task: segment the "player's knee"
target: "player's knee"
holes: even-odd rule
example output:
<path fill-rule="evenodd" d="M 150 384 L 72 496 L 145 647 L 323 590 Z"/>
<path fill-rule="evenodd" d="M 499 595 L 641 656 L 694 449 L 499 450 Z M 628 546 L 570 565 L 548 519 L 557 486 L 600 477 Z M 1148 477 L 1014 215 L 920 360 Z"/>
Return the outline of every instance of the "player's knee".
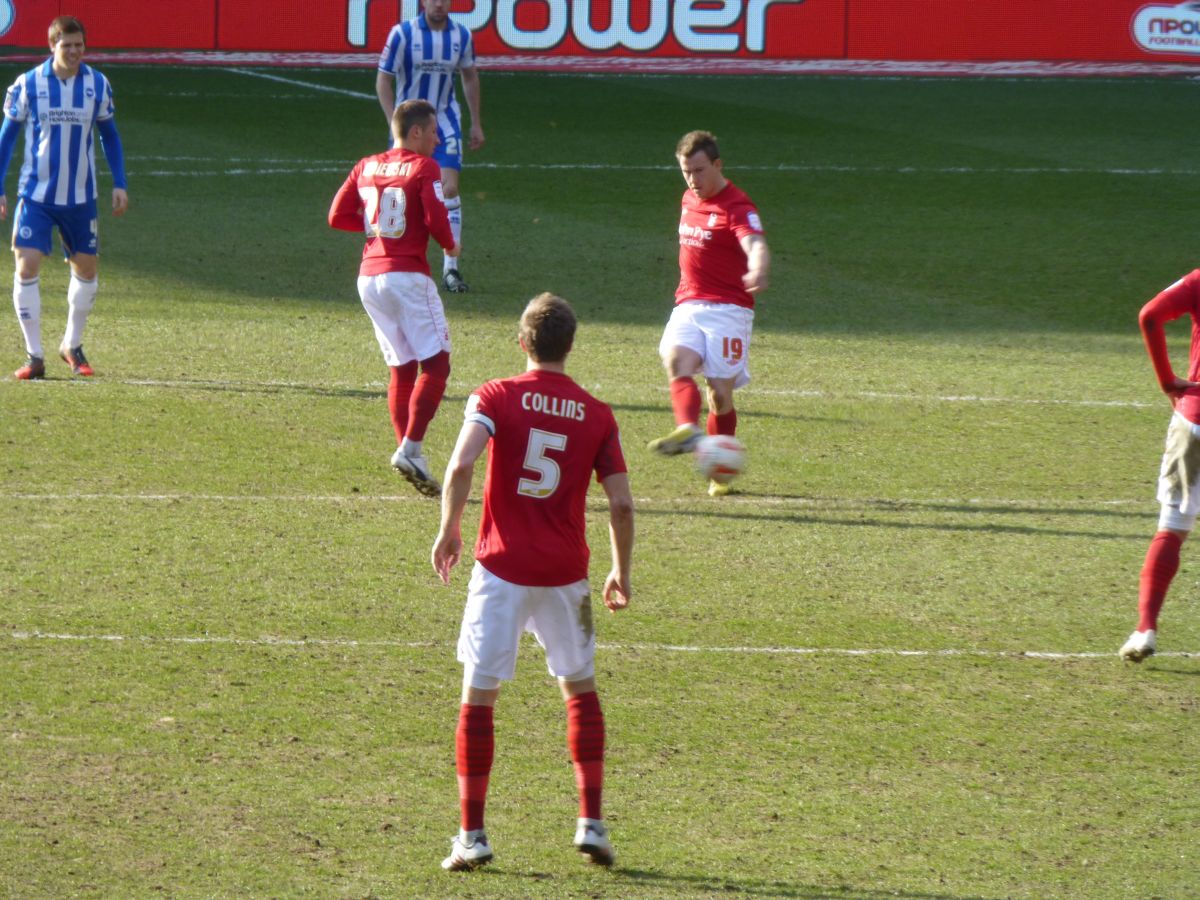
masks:
<path fill-rule="evenodd" d="M 464 672 L 464 690 L 469 689 L 488 691 L 493 691 L 498 690 L 501 686 L 501 679 L 497 677 L 478 672 L 473 666 L 468 665 Z"/>
<path fill-rule="evenodd" d="M 1196 514 L 1187 515 L 1182 513 L 1178 505 L 1163 504 L 1160 514 L 1158 529 L 1176 532 L 1186 535 L 1193 529 L 1196 519 Z"/>

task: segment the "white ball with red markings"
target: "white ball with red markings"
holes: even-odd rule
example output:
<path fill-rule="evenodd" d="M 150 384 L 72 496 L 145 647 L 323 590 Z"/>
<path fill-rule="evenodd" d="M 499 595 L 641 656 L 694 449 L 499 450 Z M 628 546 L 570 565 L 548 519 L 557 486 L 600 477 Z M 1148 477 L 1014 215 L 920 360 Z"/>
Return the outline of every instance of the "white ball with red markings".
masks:
<path fill-rule="evenodd" d="M 733 436 L 723 435 L 709 435 L 702 438 L 695 448 L 694 455 L 696 468 L 704 477 L 721 484 L 729 483 L 745 469 L 746 453 L 744 445 Z"/>

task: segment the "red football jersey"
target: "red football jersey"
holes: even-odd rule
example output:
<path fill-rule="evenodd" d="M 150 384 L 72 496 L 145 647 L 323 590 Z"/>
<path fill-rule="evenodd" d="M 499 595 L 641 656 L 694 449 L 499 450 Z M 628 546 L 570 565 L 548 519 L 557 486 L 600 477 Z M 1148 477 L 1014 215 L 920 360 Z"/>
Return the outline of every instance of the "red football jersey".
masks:
<path fill-rule="evenodd" d="M 365 232 L 368 236 L 359 271 L 360 275 L 374 275 L 393 271 L 430 273 L 427 255 L 428 238 L 431 234 L 444 249 L 451 250 L 455 244 L 442 194 L 440 166 L 431 158 L 403 149 L 393 149 L 359 161 L 335 196 L 327 218 L 331 226 L 343 230 Z"/>
<path fill-rule="evenodd" d="M 1191 272 L 1160 293 L 1143 307 L 1142 314 L 1151 316 L 1161 323 L 1172 321 L 1186 315 L 1192 316 L 1192 332 L 1189 363 L 1186 380 L 1200 382 L 1200 269 Z M 1200 424 L 1200 388 L 1191 388 L 1184 392 L 1174 409 L 1192 424 Z M 1170 364 L 1166 346 L 1165 336 L 1160 335 L 1159 341 L 1148 348 L 1158 375 L 1170 374 Z M 1165 371 L 1159 372 L 1160 366 Z"/>
<path fill-rule="evenodd" d="M 681 277 L 676 293 L 676 303 L 692 300 L 732 304 L 754 308 L 754 296 L 745 290 L 742 279 L 748 270 L 747 259 L 739 240 L 746 235 L 763 234 L 762 224 L 757 211 L 749 197 L 731 182 L 727 182 L 726 187 L 711 199 L 703 200 L 689 189 L 684 192 L 679 227 L 679 262 Z"/>
<path fill-rule="evenodd" d="M 474 558 L 491 573 L 511 583 L 529 586 L 561 586 L 587 578 L 589 551 L 585 537 L 585 501 L 593 471 L 599 482 L 611 475 L 627 471 L 615 419 L 609 407 L 586 392 L 565 374 L 533 369 L 519 376 L 488 382 L 471 395 L 465 418 L 483 425 L 490 434 L 480 529 Z"/>

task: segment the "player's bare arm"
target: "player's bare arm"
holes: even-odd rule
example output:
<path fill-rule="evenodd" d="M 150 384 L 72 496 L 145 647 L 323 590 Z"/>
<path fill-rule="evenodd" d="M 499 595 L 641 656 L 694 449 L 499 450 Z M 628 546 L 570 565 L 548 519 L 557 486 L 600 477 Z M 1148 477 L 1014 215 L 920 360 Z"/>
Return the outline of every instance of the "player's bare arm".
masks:
<path fill-rule="evenodd" d="M 444 476 L 441 509 L 441 525 L 431 552 L 432 566 L 445 585 L 449 584 L 450 572 L 460 560 L 462 551 L 461 520 L 471 489 L 475 462 L 486 447 L 490 436 L 483 426 L 474 422 L 466 422 L 462 428 Z"/>
<path fill-rule="evenodd" d="M 627 473 L 616 473 L 604 479 L 602 485 L 608 499 L 612 556 L 612 568 L 605 581 L 603 592 L 603 600 L 608 610 L 615 611 L 628 607 L 632 594 L 631 581 L 631 570 L 635 528 L 634 523 L 634 506 Z"/>
<path fill-rule="evenodd" d="M 376 91 L 380 106 L 390 127 L 395 106 L 395 91 L 394 76 L 390 73 L 377 70 Z"/>
<path fill-rule="evenodd" d="M 471 117 L 469 144 L 470 150 L 478 150 L 483 146 L 485 139 L 481 121 L 481 95 L 478 71 L 476 67 L 461 69 L 461 76 L 464 95 Z"/>
<path fill-rule="evenodd" d="M 743 283 L 746 290 L 751 293 L 757 293 L 767 289 L 769 280 L 770 255 L 764 236 L 751 234 L 744 236 L 738 241 L 746 255 L 748 268 L 747 272 L 743 277 Z"/>

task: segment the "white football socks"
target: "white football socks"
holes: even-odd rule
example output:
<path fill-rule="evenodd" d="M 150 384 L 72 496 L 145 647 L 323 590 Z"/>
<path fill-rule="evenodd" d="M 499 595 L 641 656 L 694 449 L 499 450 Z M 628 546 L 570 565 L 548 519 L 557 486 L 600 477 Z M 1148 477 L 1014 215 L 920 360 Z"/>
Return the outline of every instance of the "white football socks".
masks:
<path fill-rule="evenodd" d="M 94 306 L 98 287 L 98 279 L 82 280 L 72 273 L 68 289 L 68 318 L 66 331 L 64 337 L 64 344 L 71 349 L 78 347 L 82 344 L 83 333 L 89 314 Z"/>
<path fill-rule="evenodd" d="M 452 232 L 456 244 L 461 242 L 462 224 L 461 196 L 445 199 L 445 204 L 448 214 Z M 458 268 L 458 257 L 451 256 L 447 253 L 444 257 L 444 273 Z"/>
<path fill-rule="evenodd" d="M 39 277 L 28 281 L 22 281 L 14 272 L 13 289 L 13 299 L 14 307 L 25 341 L 27 352 L 31 357 L 45 358 L 41 341 L 40 324 L 41 306 Z"/>

